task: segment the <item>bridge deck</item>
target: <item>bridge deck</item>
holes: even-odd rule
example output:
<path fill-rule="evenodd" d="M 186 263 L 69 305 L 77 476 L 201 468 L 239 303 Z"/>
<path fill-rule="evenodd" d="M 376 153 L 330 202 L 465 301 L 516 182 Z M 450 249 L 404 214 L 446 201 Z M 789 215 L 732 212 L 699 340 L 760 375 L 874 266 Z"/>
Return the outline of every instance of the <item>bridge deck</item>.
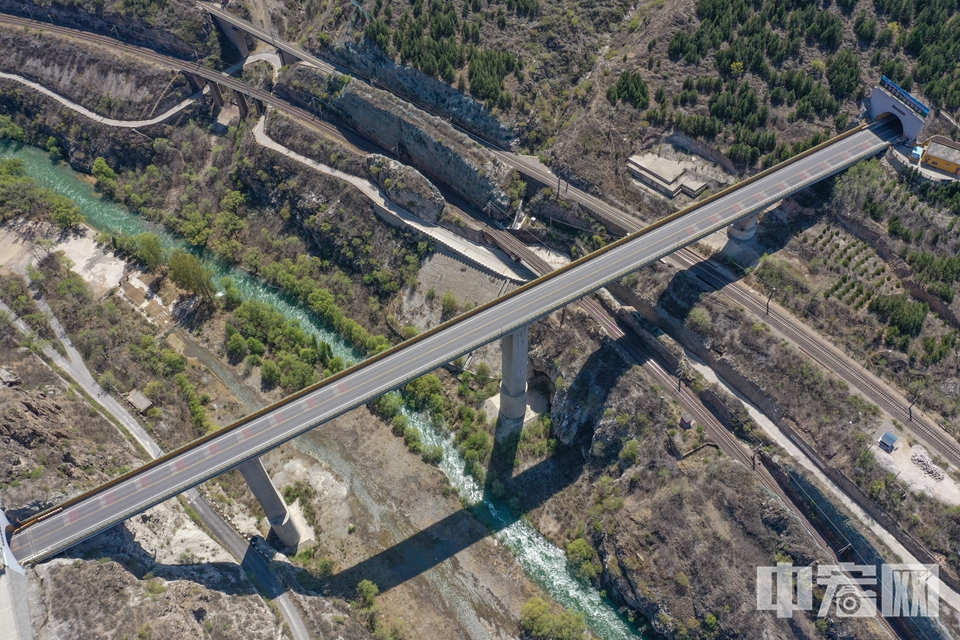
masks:
<path fill-rule="evenodd" d="M 214 434 L 193 443 L 25 522 L 12 536 L 10 547 L 22 563 L 45 558 L 232 468 L 476 348 L 537 319 L 625 275 L 886 148 L 899 132 L 885 123 L 872 128 L 852 131 L 689 209 L 672 216 L 446 324 L 360 364 Z"/>

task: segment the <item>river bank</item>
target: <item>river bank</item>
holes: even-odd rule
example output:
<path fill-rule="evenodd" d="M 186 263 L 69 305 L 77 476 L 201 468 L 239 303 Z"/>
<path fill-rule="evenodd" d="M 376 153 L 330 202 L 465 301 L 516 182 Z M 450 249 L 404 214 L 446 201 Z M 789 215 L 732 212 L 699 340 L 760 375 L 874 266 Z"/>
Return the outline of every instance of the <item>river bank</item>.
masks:
<path fill-rule="evenodd" d="M 362 572 L 373 571 L 384 584 L 383 602 L 389 615 L 408 619 L 410 611 L 418 611 L 412 626 L 419 638 L 485 638 L 516 637 L 520 606 L 531 596 L 544 594 L 527 576 L 517 560 L 472 517 L 445 488 L 444 475 L 411 455 L 378 419 L 361 409 L 332 424 L 336 438 L 297 445 L 328 465 L 356 497 L 362 489 L 374 502 L 358 499 L 356 528 L 345 535 L 353 549 L 342 558 L 341 584 L 347 584 Z M 157 232 L 139 218 L 97 197 L 87 184 L 73 176 L 68 168 L 53 166 L 41 151 L 26 147 L 15 149 L 5 148 L 1 157 L 26 157 L 28 173 L 36 175 L 40 183 L 77 200 L 91 224 L 102 230 L 122 230 L 126 233 Z M 278 293 L 240 272 L 235 279 L 250 287 L 243 293 L 250 297 L 265 296 L 270 303 Z M 444 550 L 444 544 L 456 544 L 464 536 L 477 542 L 453 553 Z M 544 551 L 544 541 L 532 538 L 528 562 Z M 304 318 L 304 325 L 309 331 L 324 332 L 308 314 L 295 308 Z M 562 551 L 555 549 L 547 555 L 560 557 L 560 565 L 552 560 L 551 568 L 566 571 Z M 567 589 L 591 591 L 588 587 L 571 585 L 569 575 L 560 581 Z M 424 567 L 421 560 L 436 552 L 443 558 Z M 538 578 L 548 588 L 556 582 L 548 572 Z M 609 607 L 593 595 L 590 606 Z M 338 521 L 331 521 L 323 533 L 334 531 Z M 622 630 L 608 638 L 631 637 Z M 164 241 L 170 244 L 178 240 L 165 234 Z M 336 348 L 337 338 L 324 336 Z M 280 298 L 277 306 L 293 304 Z M 451 460 L 451 469 L 463 463 Z M 276 455 L 291 455 L 281 450 Z"/>

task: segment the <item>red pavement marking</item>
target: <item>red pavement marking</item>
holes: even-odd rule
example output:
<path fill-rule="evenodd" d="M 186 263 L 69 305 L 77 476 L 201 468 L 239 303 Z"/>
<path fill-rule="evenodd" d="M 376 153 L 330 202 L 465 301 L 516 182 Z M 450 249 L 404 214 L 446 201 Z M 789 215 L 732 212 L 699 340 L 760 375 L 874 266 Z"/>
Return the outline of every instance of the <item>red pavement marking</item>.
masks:
<path fill-rule="evenodd" d="M 181 472 L 186 470 L 187 466 L 185 460 L 181 459 L 175 460 L 175 468 L 176 472 Z"/>
<path fill-rule="evenodd" d="M 720 222 L 720 218 L 718 214 L 715 214 L 711 216 L 710 215 L 709 219 L 712 223 L 716 224 Z"/>
<path fill-rule="evenodd" d="M 253 437 L 252 427 L 247 427 L 242 430 L 242 435 L 244 439 L 249 439 Z"/>
<path fill-rule="evenodd" d="M 738 213 L 742 211 L 744 208 L 742 204 L 738 203 L 733 206 L 734 211 Z"/>
<path fill-rule="evenodd" d="M 347 392 L 348 391 L 348 387 L 345 382 L 341 382 L 337 384 L 337 388 L 340 394 L 341 393 L 342 394 Z"/>
<path fill-rule="evenodd" d="M 209 445 L 208 448 L 210 455 L 215 455 L 219 453 L 219 448 L 218 444 L 214 442 Z"/>
<path fill-rule="evenodd" d="M 781 182 L 777 183 L 776 188 L 779 190 L 784 190 L 788 187 L 787 186 L 785 182 Z"/>
<path fill-rule="evenodd" d="M 826 170 L 830 169 L 830 164 L 825 161 L 820 163 L 816 166 L 822 170 L 826 171 Z"/>
<path fill-rule="evenodd" d="M 111 492 L 104 496 L 103 500 L 104 504 L 108 506 L 114 504 L 116 501 L 115 493 Z"/>
<path fill-rule="evenodd" d="M 805 180 L 809 178 L 809 175 L 806 170 L 802 172 L 797 175 L 801 178 L 801 181 Z"/>
<path fill-rule="evenodd" d="M 284 421 L 284 416 L 282 411 L 277 411 L 274 415 L 275 424 L 279 425 L 281 423 Z"/>
<path fill-rule="evenodd" d="M 695 234 L 696 230 L 696 228 L 694 225 L 690 225 L 684 230 L 687 235 L 691 235 Z"/>
<path fill-rule="evenodd" d="M 77 509 L 72 510 L 67 513 L 69 521 L 70 524 L 74 523 L 80 519 L 80 515 Z"/>
<path fill-rule="evenodd" d="M 304 404 L 309 408 L 315 408 L 319 403 L 318 399 L 314 396 L 310 396 L 304 400 Z"/>
<path fill-rule="evenodd" d="M 849 160 L 852 157 L 850 153 L 843 151 L 845 152 L 841 152 L 840 156 L 845 160 Z"/>
<path fill-rule="evenodd" d="M 755 195 L 754 198 L 757 202 L 761 201 L 764 199 L 764 195 L 761 193 L 759 193 Z"/>
<path fill-rule="evenodd" d="M 142 489 L 146 489 L 148 487 L 152 484 L 152 482 L 149 476 L 150 475 L 144 475 L 140 480 L 140 484 Z"/>

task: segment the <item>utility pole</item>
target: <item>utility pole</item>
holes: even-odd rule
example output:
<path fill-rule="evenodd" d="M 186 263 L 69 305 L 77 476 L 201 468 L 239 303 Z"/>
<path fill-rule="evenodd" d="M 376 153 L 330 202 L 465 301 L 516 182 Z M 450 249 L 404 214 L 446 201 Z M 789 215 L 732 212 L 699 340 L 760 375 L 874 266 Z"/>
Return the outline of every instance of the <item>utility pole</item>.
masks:
<path fill-rule="evenodd" d="M 766 315 L 769 315 L 770 311 L 770 303 L 772 298 L 775 294 L 777 290 L 776 287 L 772 288 L 767 300 L 766 305 Z"/>
<path fill-rule="evenodd" d="M 913 421 L 912 407 L 920 397 L 918 393 L 908 406 L 908 409 L 909 421 Z"/>

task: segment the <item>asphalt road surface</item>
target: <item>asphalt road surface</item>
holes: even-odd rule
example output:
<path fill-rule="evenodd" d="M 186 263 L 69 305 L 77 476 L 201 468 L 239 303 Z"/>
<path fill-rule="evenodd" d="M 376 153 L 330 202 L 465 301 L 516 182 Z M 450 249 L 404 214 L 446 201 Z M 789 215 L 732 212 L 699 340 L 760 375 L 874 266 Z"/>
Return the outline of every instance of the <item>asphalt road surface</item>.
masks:
<path fill-rule="evenodd" d="M 150 507 L 218 475 L 372 399 L 543 316 L 631 272 L 880 151 L 900 133 L 898 123 L 882 123 L 839 140 L 698 207 L 650 227 L 448 323 L 354 367 L 215 434 L 189 445 L 23 524 L 12 536 L 10 547 L 21 562 L 36 561 L 56 553 Z"/>

